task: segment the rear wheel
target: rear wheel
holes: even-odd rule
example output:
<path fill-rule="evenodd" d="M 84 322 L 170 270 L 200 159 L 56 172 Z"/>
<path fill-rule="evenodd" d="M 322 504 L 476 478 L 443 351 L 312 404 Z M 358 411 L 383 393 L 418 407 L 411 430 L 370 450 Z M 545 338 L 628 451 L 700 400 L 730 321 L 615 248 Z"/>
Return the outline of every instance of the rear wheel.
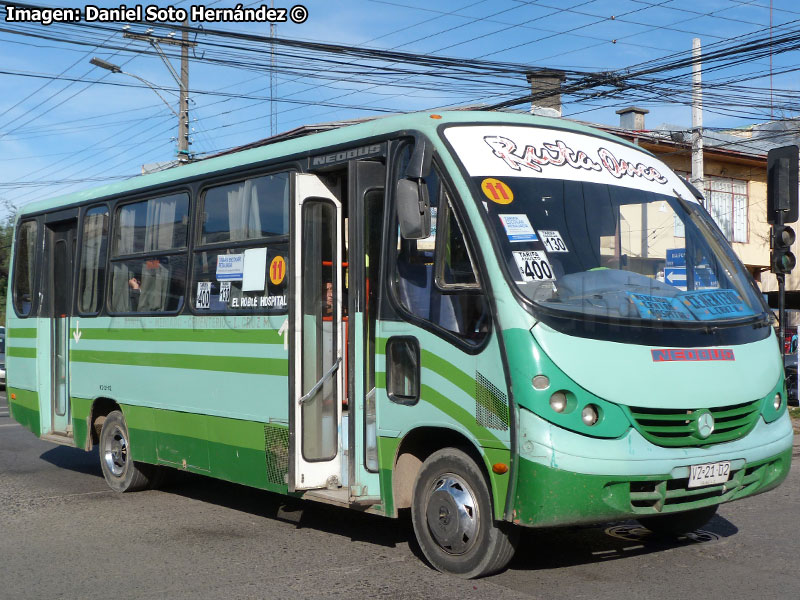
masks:
<path fill-rule="evenodd" d="M 473 578 L 497 572 L 507 565 L 514 553 L 519 531 L 509 524 L 494 522 L 491 500 L 485 476 L 472 459 L 460 450 L 449 448 L 435 452 L 423 463 L 415 482 L 412 503 L 412 520 L 416 537 L 426 558 L 437 570 L 466 578 Z"/>
<path fill-rule="evenodd" d="M 667 537 L 673 537 L 692 532 L 706 525 L 714 515 L 716 513 L 718 505 L 695 509 L 684 512 L 674 513 L 639 519 L 640 524 L 651 531 L 658 536 Z"/>
<path fill-rule="evenodd" d="M 119 411 L 112 411 L 105 419 L 100 433 L 99 450 L 102 472 L 109 486 L 117 492 L 128 492 L 141 490 L 148 487 L 155 472 L 155 467 L 149 464 L 133 462 L 130 453 L 130 440 L 126 423 L 123 414 Z"/>

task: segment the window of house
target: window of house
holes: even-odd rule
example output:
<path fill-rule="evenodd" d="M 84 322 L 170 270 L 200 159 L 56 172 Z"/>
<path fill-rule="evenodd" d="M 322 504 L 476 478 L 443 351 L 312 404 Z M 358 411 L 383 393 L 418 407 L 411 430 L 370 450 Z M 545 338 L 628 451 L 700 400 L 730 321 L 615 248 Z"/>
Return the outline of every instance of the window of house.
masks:
<path fill-rule="evenodd" d="M 728 240 L 734 242 L 747 242 L 747 227 L 748 187 L 746 181 L 720 177 L 709 176 L 704 179 L 704 193 L 708 210 Z"/>
<path fill-rule="evenodd" d="M 85 314 L 94 314 L 100 311 L 103 303 L 109 219 L 109 213 L 106 206 L 96 206 L 89 209 L 84 216 L 80 264 L 80 277 L 78 299 L 79 312 Z"/>
<path fill-rule="evenodd" d="M 704 176 L 703 194 L 705 199 L 705 207 L 728 240 L 732 242 L 746 243 L 748 239 L 748 210 L 749 198 L 747 181 L 723 177 L 711 176 Z M 675 227 L 675 236 L 684 237 L 682 223 L 676 220 Z M 680 173 L 688 179 L 689 173 Z"/>
<path fill-rule="evenodd" d="M 489 320 L 488 304 L 476 278 L 474 266 L 465 236 L 453 210 L 449 195 L 440 181 L 438 173 L 433 172 L 426 178 L 431 208 L 431 234 L 428 238 L 417 240 L 406 240 L 401 237 L 398 230 L 397 253 L 394 275 L 394 290 L 398 301 L 409 313 L 459 337 L 471 345 L 479 345 L 488 334 Z"/>
<path fill-rule="evenodd" d="M 186 274 L 186 249 L 189 218 L 189 198 L 187 194 L 181 193 L 123 205 L 116 209 L 112 249 L 110 310 L 115 313 L 149 313 L 178 312 L 183 305 Z"/>
<path fill-rule="evenodd" d="M 196 247 L 192 259 L 192 288 L 190 292 L 190 303 L 198 313 L 283 313 L 287 312 L 289 205 L 289 172 L 281 172 L 209 188 L 203 193 Z"/>
<path fill-rule="evenodd" d="M 13 300 L 18 316 L 25 317 L 30 314 L 33 301 L 36 253 L 35 248 L 37 236 L 37 221 L 28 221 L 19 225 L 16 252 L 14 260 Z"/>

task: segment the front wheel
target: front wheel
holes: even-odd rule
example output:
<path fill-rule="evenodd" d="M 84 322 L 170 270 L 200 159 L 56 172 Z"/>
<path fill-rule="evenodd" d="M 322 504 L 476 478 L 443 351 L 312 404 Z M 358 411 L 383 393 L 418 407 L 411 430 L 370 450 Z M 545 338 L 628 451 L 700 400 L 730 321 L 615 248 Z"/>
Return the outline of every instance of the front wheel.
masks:
<path fill-rule="evenodd" d="M 103 423 L 100 435 L 99 452 L 102 471 L 108 485 L 117 492 L 126 492 L 137 491 L 147 488 L 150 484 L 154 474 L 154 466 L 133 461 L 130 454 L 130 440 L 126 423 L 123 414 L 119 411 L 111 411 Z"/>
<path fill-rule="evenodd" d="M 412 521 L 416 537 L 425 556 L 435 569 L 465 578 L 474 578 L 500 571 L 513 558 L 519 531 L 508 523 L 495 523 L 492 512 L 492 505 L 485 476 L 472 459 L 460 450 L 448 448 L 433 453 L 423 464 L 415 481 L 412 504 Z"/>
<path fill-rule="evenodd" d="M 682 512 L 674 513 L 638 519 L 640 524 L 658 536 L 665 537 L 673 537 L 692 532 L 706 525 L 714 515 L 716 513 L 718 505 L 715 505 Z"/>

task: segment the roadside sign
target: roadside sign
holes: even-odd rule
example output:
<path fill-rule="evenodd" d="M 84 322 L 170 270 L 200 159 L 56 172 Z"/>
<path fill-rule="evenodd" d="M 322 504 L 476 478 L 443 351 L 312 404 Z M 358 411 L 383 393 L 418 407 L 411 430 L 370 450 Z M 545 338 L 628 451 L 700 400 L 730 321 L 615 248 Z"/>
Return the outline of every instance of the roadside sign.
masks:
<path fill-rule="evenodd" d="M 686 271 L 686 267 L 667 267 L 664 271 L 664 281 L 669 284 L 684 291 L 688 288 L 686 286 L 687 280 Z"/>
<path fill-rule="evenodd" d="M 686 264 L 686 252 L 685 248 L 680 248 L 676 249 L 666 249 L 666 258 L 665 267 L 683 267 L 685 270 Z"/>

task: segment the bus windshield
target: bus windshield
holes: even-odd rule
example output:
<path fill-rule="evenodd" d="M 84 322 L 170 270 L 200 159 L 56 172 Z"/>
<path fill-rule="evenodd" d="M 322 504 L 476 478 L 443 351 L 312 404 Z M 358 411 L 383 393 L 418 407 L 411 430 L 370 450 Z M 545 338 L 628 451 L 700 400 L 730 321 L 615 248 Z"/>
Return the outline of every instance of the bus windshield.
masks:
<path fill-rule="evenodd" d="M 515 196 L 514 209 L 492 202 L 486 204 L 490 222 L 495 231 L 501 257 L 522 293 L 530 299 L 549 308 L 591 315 L 652 320 L 687 321 L 718 321 L 751 317 L 762 312 L 761 305 L 748 282 L 741 266 L 731 259 L 702 212 L 676 196 L 661 195 L 646 191 L 585 182 L 523 178 L 515 179 L 504 178 L 504 182 Z"/>
<path fill-rule="evenodd" d="M 499 256 L 521 293 L 539 306 L 580 316 L 654 321 L 734 323 L 749 320 L 763 312 L 763 306 L 745 270 L 718 229 L 678 177 L 650 155 L 602 139 L 602 147 L 583 152 L 577 149 L 582 137 L 597 144 L 597 140 L 580 135 L 567 142 L 555 138 L 560 134 L 545 130 L 555 141 L 541 145 L 517 143 L 511 136 L 542 134 L 540 130 L 515 127 L 509 136 L 480 136 L 491 157 L 503 159 L 495 171 L 488 171 L 484 160 L 477 175 L 473 154 L 464 160 L 494 233 Z"/>

